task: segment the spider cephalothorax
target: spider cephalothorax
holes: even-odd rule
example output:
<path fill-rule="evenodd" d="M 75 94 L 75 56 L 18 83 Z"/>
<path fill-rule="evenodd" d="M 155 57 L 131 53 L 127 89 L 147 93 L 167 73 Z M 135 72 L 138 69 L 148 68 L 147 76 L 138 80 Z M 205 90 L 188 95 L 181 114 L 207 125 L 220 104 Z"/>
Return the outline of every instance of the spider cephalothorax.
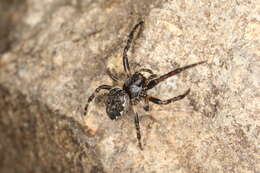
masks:
<path fill-rule="evenodd" d="M 102 85 L 98 87 L 95 91 L 89 98 L 87 103 L 85 107 L 84 115 L 86 115 L 89 103 L 93 100 L 96 94 L 102 89 L 109 90 L 106 101 L 106 112 L 110 119 L 115 120 L 127 113 L 131 105 L 134 105 L 140 102 L 140 100 L 144 100 L 145 104 L 144 108 L 147 112 L 149 109 L 149 101 L 156 104 L 163 105 L 183 99 L 190 92 L 189 88 L 184 94 L 165 100 L 161 100 L 157 98 L 148 95 L 147 91 L 151 89 L 161 82 L 172 76 L 177 74 L 187 69 L 206 62 L 207 61 L 203 61 L 189 65 L 173 70 L 168 73 L 158 77 L 149 69 L 144 68 L 132 74 L 130 71 L 130 67 L 128 61 L 127 53 L 129 49 L 133 39 L 134 34 L 138 27 L 143 25 L 143 20 L 136 25 L 130 33 L 129 36 L 126 47 L 124 48 L 123 57 L 123 62 L 124 70 L 128 78 L 125 79 L 123 87 L 118 86 L 114 87 L 107 85 Z M 142 149 L 141 140 L 140 128 L 139 123 L 139 118 L 137 112 L 135 112 L 135 124 L 137 132 L 137 136 L 140 149 Z M 111 78 L 113 80 L 117 82 L 119 79 L 108 70 L 108 74 Z M 146 72 L 151 75 L 146 78 L 141 72 Z"/>
<path fill-rule="evenodd" d="M 142 94 L 146 91 L 144 90 L 145 84 L 146 79 L 141 73 L 137 72 L 132 75 L 128 77 L 123 86 L 123 90 L 125 90 L 128 95 L 129 95 L 131 99 L 135 99 L 141 96 L 142 96 Z"/>

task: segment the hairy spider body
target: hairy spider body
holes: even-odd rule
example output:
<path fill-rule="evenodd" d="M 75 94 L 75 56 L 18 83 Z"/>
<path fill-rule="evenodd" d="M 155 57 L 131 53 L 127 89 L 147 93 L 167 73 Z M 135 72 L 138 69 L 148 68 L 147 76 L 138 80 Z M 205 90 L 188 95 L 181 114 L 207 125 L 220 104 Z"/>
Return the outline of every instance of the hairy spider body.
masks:
<path fill-rule="evenodd" d="M 130 98 L 134 100 L 135 99 L 141 96 L 144 91 L 145 83 L 146 79 L 141 73 L 137 72 L 127 78 L 123 86 L 123 90 L 125 90 L 130 97 Z"/>
<path fill-rule="evenodd" d="M 106 101 L 106 112 L 108 116 L 111 120 L 116 120 L 123 115 L 127 113 L 131 106 L 136 104 L 143 100 L 145 104 L 144 108 L 145 112 L 149 110 L 149 101 L 155 104 L 164 105 L 183 99 L 187 95 L 189 94 L 190 90 L 189 88 L 184 94 L 165 100 L 161 100 L 147 94 L 147 91 L 153 88 L 161 82 L 172 76 L 173 76 L 185 70 L 206 62 L 207 61 L 203 61 L 196 63 L 192 64 L 173 70 L 168 73 L 158 77 L 149 69 L 144 68 L 132 74 L 130 71 L 130 67 L 128 61 L 127 53 L 133 40 L 134 34 L 138 27 L 143 25 L 143 20 L 136 25 L 130 33 L 128 39 L 127 43 L 124 49 L 123 56 L 123 62 L 124 70 L 127 75 L 127 79 L 125 80 L 122 88 L 117 86 L 118 87 L 113 87 L 109 85 L 102 85 L 98 87 L 95 91 L 89 98 L 87 103 L 85 107 L 84 115 L 86 115 L 89 103 L 93 100 L 98 92 L 103 89 L 109 90 Z M 137 135 L 138 143 L 141 150 L 142 150 L 141 137 L 138 113 L 134 111 L 136 117 L 134 118 Z M 108 70 L 108 74 L 111 78 L 113 80 L 117 82 L 119 79 Z M 140 72 L 146 72 L 150 74 L 147 78 Z"/>
<path fill-rule="evenodd" d="M 117 87 L 115 87 L 110 90 L 107 96 L 106 103 L 106 110 L 107 114 L 111 120 L 115 120 L 119 118 L 119 117 L 123 115 L 128 111 L 130 102 L 130 98 L 128 94 L 122 89 Z"/>

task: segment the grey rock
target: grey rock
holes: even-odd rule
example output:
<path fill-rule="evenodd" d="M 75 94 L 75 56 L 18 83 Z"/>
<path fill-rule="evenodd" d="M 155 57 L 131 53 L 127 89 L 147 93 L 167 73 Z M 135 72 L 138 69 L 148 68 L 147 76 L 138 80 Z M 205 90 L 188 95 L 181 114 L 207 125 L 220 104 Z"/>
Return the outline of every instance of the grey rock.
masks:
<path fill-rule="evenodd" d="M 83 1 L 45 1 L 27 0 L 27 14 L 16 24 L 23 27 L 18 31 L 20 35 L 15 45 L 0 56 L 0 136 L 1 140 L 0 145 L 0 172 L 106 172 L 110 173 L 125 172 L 169 173 L 176 172 L 194 173 L 211 172 L 246 172 L 251 173 L 259 171 L 259 116 L 260 112 L 259 91 L 260 62 L 259 57 L 259 8 L 256 1 L 163 1 L 149 0 L 119 1 L 115 0 Z M 181 66 L 207 59 L 207 63 L 188 70 L 169 79 L 152 90 L 148 94 L 164 99 L 184 93 L 189 87 L 192 91 L 185 99 L 165 106 L 151 105 L 151 110 L 145 113 L 141 103 L 135 107 L 139 114 L 144 151 L 138 148 L 132 112 L 118 121 L 111 121 L 105 113 L 105 91 L 90 104 L 88 115 L 83 117 L 83 108 L 90 94 L 101 84 L 113 84 L 106 74 L 106 69 L 110 68 L 123 77 L 122 54 L 128 33 L 141 18 L 145 23 L 143 31 L 135 41 L 129 53 L 129 61 L 133 71 L 143 67 L 151 68 L 159 75 Z"/>

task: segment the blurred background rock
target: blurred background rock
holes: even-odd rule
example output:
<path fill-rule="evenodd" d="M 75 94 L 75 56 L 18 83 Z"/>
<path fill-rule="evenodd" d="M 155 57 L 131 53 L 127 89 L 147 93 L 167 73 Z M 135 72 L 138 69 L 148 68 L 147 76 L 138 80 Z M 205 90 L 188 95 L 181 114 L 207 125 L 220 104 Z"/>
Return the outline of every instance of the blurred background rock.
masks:
<path fill-rule="evenodd" d="M 32 0 L 0 0 L 0 154 L 0 172 L 8 173 L 19 172 L 81 172 L 92 173 L 143 172 L 170 173 L 174 172 L 191 173 L 239 172 L 255 173 L 259 172 L 259 103 L 259 78 L 260 74 L 259 47 L 260 33 L 259 20 L 259 1 L 241 1 L 237 0 L 223 1 L 216 0 L 210 1 L 112 0 L 50 0 L 46 1 Z M 165 106 L 151 105 L 151 112 L 144 112 L 141 104 L 136 107 L 140 116 L 140 122 L 144 151 L 140 151 L 137 144 L 136 134 L 132 113 L 118 121 L 112 121 L 106 116 L 103 93 L 91 104 L 87 117 L 82 117 L 83 108 L 90 94 L 101 84 L 113 84 L 106 74 L 107 67 L 122 75 L 122 52 L 129 33 L 138 20 L 145 20 L 144 28 L 129 53 L 129 60 L 133 71 L 143 67 L 151 68 L 160 75 L 175 68 L 207 59 L 207 64 L 189 70 L 164 82 L 154 89 L 149 94 L 164 99 L 183 93 L 186 89 L 191 88 L 191 93 L 184 100 Z"/>

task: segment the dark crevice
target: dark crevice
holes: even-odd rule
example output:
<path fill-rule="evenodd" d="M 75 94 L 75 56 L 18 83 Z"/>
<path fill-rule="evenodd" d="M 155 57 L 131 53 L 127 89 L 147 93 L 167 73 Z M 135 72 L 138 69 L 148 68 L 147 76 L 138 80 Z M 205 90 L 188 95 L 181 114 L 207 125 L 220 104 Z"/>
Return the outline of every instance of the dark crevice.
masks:
<path fill-rule="evenodd" d="M 19 35 L 17 32 L 20 26 L 22 20 L 21 19 L 24 15 L 26 11 L 27 7 L 26 1 L 24 0 L 1 0 L 0 3 L 0 55 L 9 50 L 15 42 L 19 39 Z"/>

